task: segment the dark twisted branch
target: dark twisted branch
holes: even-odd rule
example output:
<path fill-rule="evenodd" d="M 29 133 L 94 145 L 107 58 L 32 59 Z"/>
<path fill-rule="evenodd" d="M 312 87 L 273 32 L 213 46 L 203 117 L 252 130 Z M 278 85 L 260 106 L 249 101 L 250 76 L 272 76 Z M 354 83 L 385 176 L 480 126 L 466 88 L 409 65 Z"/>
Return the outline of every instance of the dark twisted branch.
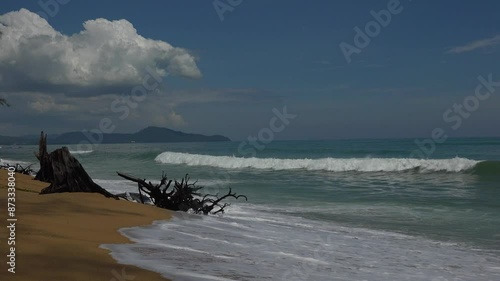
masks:
<path fill-rule="evenodd" d="M 220 207 L 218 208 L 220 209 L 215 212 L 212 213 L 215 214 L 220 213 L 218 212 L 224 213 L 224 208 L 228 207 L 231 204 L 225 204 L 221 206 L 219 203 L 223 200 L 229 197 L 235 198 L 236 200 L 240 198 L 245 198 L 246 202 L 248 200 L 246 196 L 244 195 L 236 195 L 236 193 L 232 193 L 232 189 L 230 187 L 229 189 L 229 193 L 213 201 L 211 205 L 208 205 L 204 206 L 203 210 L 202 210 L 204 214 L 207 214 L 211 212 L 216 207 Z M 207 198 L 207 203 L 208 201 L 212 199 L 208 199 Z"/>
<path fill-rule="evenodd" d="M 145 180 L 121 173 L 117 171 L 118 176 L 137 183 L 142 203 L 144 203 L 141 191 L 147 194 L 153 204 L 158 207 L 176 211 L 187 211 L 191 210 L 195 213 L 200 214 L 213 214 L 224 213 L 225 208 L 231 205 L 228 203 L 221 204 L 221 201 L 228 198 L 233 198 L 237 200 L 240 198 L 247 200 L 246 196 L 233 193 L 231 187 L 228 193 L 221 197 L 210 194 L 202 194 L 200 191 L 204 188 L 201 186 L 197 186 L 197 181 L 193 183 L 189 183 L 190 179 L 188 173 L 179 181 L 168 180 L 166 174 L 162 172 L 162 177 L 159 184 L 155 185 Z M 171 186 L 172 182 L 174 182 L 172 190 L 167 192 Z"/>
<path fill-rule="evenodd" d="M 10 163 L 6 163 L 1 165 L 0 164 L 0 169 L 8 169 L 13 168 L 15 173 L 27 175 L 32 175 L 34 172 L 34 170 L 30 167 L 34 164 L 27 165 L 29 166 L 24 167 L 18 163 L 14 165 L 8 164 Z"/>

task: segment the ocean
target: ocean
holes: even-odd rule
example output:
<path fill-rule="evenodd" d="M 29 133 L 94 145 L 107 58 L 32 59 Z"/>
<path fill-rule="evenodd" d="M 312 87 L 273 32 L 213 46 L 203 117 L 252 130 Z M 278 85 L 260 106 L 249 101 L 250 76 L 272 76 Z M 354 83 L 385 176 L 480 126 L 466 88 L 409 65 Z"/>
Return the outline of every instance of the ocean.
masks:
<path fill-rule="evenodd" d="M 116 171 L 159 182 L 163 170 L 172 179 L 180 179 L 187 173 L 210 193 L 225 194 L 230 186 L 235 193 L 247 195 L 248 201 L 232 200 L 224 215 L 208 216 L 176 213 L 171 221 L 157 221 L 152 226 L 121 229 L 121 233 L 137 243 L 126 245 L 104 245 L 120 263 L 136 265 L 162 274 L 174 280 L 420 280 L 430 281 L 461 280 L 500 280 L 500 138 L 476 138 L 472 139 L 450 139 L 438 145 L 428 159 L 409 158 L 417 147 L 412 139 L 307 141 L 276 141 L 269 144 L 253 158 L 243 157 L 238 152 L 239 142 L 207 143 L 174 143 L 97 145 L 92 151 L 80 151 L 70 145 L 70 149 L 97 183 L 114 193 L 137 192 L 136 185 L 117 176 Z M 33 152 L 37 150 L 37 146 L 3 146 L 0 150 L 1 162 L 36 162 Z"/>

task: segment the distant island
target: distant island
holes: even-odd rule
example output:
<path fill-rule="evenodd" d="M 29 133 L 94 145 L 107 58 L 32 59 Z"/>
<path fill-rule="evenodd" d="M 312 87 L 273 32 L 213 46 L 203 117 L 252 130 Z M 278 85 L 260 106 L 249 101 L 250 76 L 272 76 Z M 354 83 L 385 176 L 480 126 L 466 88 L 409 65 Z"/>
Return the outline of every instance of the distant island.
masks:
<path fill-rule="evenodd" d="M 230 139 L 224 136 L 219 135 L 209 136 L 198 134 L 194 134 L 186 133 L 165 128 L 151 126 L 139 131 L 139 132 L 129 134 L 119 133 L 103 134 L 102 143 L 153 143 L 176 142 L 217 142 L 230 141 Z M 88 139 L 84 132 L 70 132 L 58 135 L 49 135 L 50 143 L 53 144 L 77 144 L 84 140 Z M 0 145 L 38 145 L 39 135 L 30 135 L 28 136 L 16 137 L 0 136 Z"/>

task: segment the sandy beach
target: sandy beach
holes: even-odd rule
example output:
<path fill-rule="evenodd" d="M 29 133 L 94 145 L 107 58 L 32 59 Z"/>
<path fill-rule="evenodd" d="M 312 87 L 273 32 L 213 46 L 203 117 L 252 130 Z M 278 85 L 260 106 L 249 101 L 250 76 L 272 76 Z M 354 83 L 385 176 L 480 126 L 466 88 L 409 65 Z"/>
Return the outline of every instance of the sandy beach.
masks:
<path fill-rule="evenodd" d="M 6 261 L 8 252 L 7 235 L 7 172 L 0 169 L 0 220 L 2 224 L 0 235 L 0 251 L 1 255 L 0 280 L 41 281 L 87 281 L 92 280 L 115 281 L 145 280 L 150 281 L 167 280 L 158 274 L 132 266 L 119 265 L 110 255 L 107 250 L 98 247 L 102 244 L 116 244 L 131 243 L 117 231 L 121 228 L 151 224 L 154 220 L 163 220 L 171 218 L 169 212 L 158 208 L 119 200 L 110 199 L 98 194 L 72 193 L 41 195 L 37 193 L 49 184 L 32 180 L 30 176 L 16 175 L 16 237 L 16 263 L 15 274 L 9 273 Z"/>

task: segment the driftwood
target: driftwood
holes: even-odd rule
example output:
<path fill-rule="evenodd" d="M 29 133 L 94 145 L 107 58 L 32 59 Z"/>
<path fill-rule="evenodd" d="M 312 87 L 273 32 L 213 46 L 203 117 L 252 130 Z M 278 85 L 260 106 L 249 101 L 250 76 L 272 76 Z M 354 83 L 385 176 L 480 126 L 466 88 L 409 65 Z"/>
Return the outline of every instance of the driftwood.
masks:
<path fill-rule="evenodd" d="M 35 154 L 40 163 L 40 169 L 34 179 L 50 183 L 51 185 L 41 191 L 40 194 L 58 193 L 67 192 L 84 192 L 99 193 L 107 197 L 118 199 L 118 197 L 110 193 L 94 182 L 92 180 L 77 159 L 72 156 L 66 146 L 49 153 L 47 151 L 47 137 L 42 131 L 39 144 L 39 152 Z"/>
<path fill-rule="evenodd" d="M 227 194 L 219 197 L 218 194 L 214 195 L 207 194 L 203 195 L 199 192 L 203 187 L 196 186 L 196 182 L 189 183 L 190 178 L 187 174 L 180 182 L 174 181 L 173 187 L 171 187 L 173 181 L 168 179 L 165 173 L 162 174 L 162 178 L 159 184 L 153 184 L 145 180 L 121 173 L 117 172 L 118 175 L 126 179 L 137 183 L 140 197 L 143 204 L 144 204 L 142 193 L 143 192 L 149 197 L 155 206 L 175 211 L 191 211 L 197 214 L 213 214 L 224 213 L 224 209 L 231 205 L 228 203 L 220 203 L 227 198 L 232 198 L 236 199 L 243 198 L 247 201 L 247 197 L 243 195 L 236 195 L 230 188 Z"/>
<path fill-rule="evenodd" d="M 5 169 L 14 168 L 14 172 L 20 174 L 28 175 L 32 175 L 34 172 L 34 170 L 30 167 L 34 164 L 31 164 L 25 167 L 19 164 L 11 165 L 7 163 L 0 165 L 0 169 Z"/>
<path fill-rule="evenodd" d="M 145 180 L 124 174 L 118 172 L 118 175 L 126 179 L 137 183 L 139 193 L 136 197 L 145 205 L 145 198 L 149 198 L 151 203 L 158 207 L 175 211 L 191 211 L 197 214 L 213 214 L 224 213 L 226 207 L 231 205 L 228 203 L 222 203 L 222 200 L 229 198 L 239 199 L 243 198 L 247 201 L 247 196 L 234 194 L 230 187 L 228 193 L 221 196 L 201 193 L 202 186 L 196 186 L 196 182 L 192 183 L 189 182 L 190 178 L 187 174 L 180 182 L 168 179 L 165 173 L 162 174 L 160 184 L 153 184 Z M 50 183 L 48 187 L 43 189 L 40 194 L 58 193 L 65 192 L 85 192 L 100 193 L 107 197 L 111 197 L 116 199 L 123 198 L 133 198 L 124 194 L 120 196 L 114 195 L 102 188 L 93 181 L 76 158 L 72 156 L 67 148 L 63 147 L 55 150 L 50 153 L 47 152 L 47 137 L 42 131 L 39 143 L 39 151 L 35 154 L 40 163 L 40 168 L 34 179 Z"/>

